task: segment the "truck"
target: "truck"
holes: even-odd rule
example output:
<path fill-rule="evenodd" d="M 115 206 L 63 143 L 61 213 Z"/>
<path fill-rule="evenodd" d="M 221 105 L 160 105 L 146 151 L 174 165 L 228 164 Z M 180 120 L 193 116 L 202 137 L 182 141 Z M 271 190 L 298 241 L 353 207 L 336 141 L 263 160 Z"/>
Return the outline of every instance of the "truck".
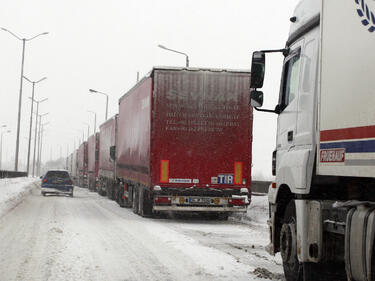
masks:
<path fill-rule="evenodd" d="M 88 187 L 88 143 L 89 142 L 85 141 L 79 146 L 77 156 L 77 170 L 78 186 L 86 188 Z"/>
<path fill-rule="evenodd" d="M 303 0 L 298 4 L 292 17 L 289 37 L 283 49 L 255 51 L 252 58 L 251 105 L 256 110 L 278 114 L 276 148 L 272 155 L 272 172 L 275 178 L 269 189 L 270 217 L 268 222 L 270 229 L 270 242 L 268 249 L 272 255 L 280 251 L 286 280 L 375 280 L 375 249 L 374 245 L 375 223 L 375 122 L 375 2 L 368 0 Z M 284 58 L 278 105 L 273 109 L 262 109 L 264 94 L 260 89 L 263 85 L 266 67 L 265 58 L 271 53 L 280 53 Z"/>
<path fill-rule="evenodd" d="M 164 67 L 154 67 L 150 73 L 120 98 L 115 152 L 117 184 L 115 188 L 115 199 L 122 206 L 133 208 L 134 213 L 144 216 L 151 216 L 156 213 L 167 212 L 198 212 L 212 218 L 226 219 L 231 212 L 246 212 L 251 196 L 250 190 L 251 184 L 252 110 L 249 105 L 250 99 L 250 71 L 215 69 Z"/>
<path fill-rule="evenodd" d="M 88 161 L 87 165 L 88 175 L 88 186 L 89 190 L 96 191 L 97 187 L 98 180 L 99 158 L 99 148 L 100 144 L 99 139 L 99 133 L 95 133 L 88 138 L 87 147 L 88 145 Z"/>
<path fill-rule="evenodd" d="M 107 195 L 111 199 L 115 199 L 114 193 L 116 184 L 115 161 L 115 148 L 116 142 L 117 120 L 117 114 L 102 124 L 99 129 L 100 130 L 99 139 L 100 144 L 99 157 L 99 167 L 98 176 L 99 180 L 98 189 L 98 193 L 101 195 Z"/>

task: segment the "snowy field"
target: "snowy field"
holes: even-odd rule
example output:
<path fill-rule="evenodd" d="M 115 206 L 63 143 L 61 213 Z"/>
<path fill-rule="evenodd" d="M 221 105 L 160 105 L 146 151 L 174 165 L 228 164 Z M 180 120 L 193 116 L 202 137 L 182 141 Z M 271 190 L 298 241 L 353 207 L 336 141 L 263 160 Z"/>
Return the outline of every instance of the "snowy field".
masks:
<path fill-rule="evenodd" d="M 266 253 L 265 248 L 269 241 L 268 229 L 266 223 L 268 212 L 267 196 L 255 196 L 246 216 L 241 218 L 237 215 L 230 217 L 228 221 L 213 221 L 195 217 L 143 218 L 132 213 L 130 209 L 120 208 L 116 203 L 86 189 L 76 188 L 74 198 L 59 196 L 41 197 L 39 187 L 35 187 L 31 179 L 28 184 L 9 180 L 9 188 L 6 184 L 1 187 L 8 191 L 11 185 L 17 186 L 22 193 L 32 188 L 31 192 L 24 197 L 23 201 L 0 218 L 0 280 L 93 280 L 123 281 L 141 280 L 283 280 L 280 256 L 272 257 Z"/>

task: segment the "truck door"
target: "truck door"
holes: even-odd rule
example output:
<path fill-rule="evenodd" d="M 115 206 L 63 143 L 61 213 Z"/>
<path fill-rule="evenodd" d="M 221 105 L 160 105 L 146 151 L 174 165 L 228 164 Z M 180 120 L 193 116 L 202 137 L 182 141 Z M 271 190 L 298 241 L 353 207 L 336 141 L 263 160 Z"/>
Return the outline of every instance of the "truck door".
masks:
<path fill-rule="evenodd" d="M 293 48 L 290 53 L 285 59 L 284 63 L 282 79 L 279 102 L 280 113 L 278 121 L 277 143 L 278 159 L 279 161 L 283 154 L 295 145 L 295 139 L 297 123 L 298 101 L 298 93 L 301 68 L 301 49 L 303 45 L 303 40 L 301 40 L 292 46 Z"/>

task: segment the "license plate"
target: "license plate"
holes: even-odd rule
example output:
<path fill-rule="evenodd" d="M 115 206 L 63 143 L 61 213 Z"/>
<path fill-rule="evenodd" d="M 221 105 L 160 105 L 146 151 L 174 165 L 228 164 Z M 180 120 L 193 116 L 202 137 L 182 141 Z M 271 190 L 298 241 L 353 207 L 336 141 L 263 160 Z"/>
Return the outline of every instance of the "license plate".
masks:
<path fill-rule="evenodd" d="M 189 199 L 189 203 L 196 204 L 210 204 L 210 199 L 208 198 L 198 198 L 190 197 Z"/>

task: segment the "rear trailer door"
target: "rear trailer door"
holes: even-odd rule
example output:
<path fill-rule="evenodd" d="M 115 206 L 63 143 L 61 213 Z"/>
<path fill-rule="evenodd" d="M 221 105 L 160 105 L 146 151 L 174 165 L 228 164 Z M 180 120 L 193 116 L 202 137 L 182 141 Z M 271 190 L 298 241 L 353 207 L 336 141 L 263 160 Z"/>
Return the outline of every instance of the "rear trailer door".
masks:
<path fill-rule="evenodd" d="M 249 103 L 249 90 L 250 74 L 246 72 L 237 72 L 198 70 L 154 70 L 154 86 L 152 136 L 152 184 L 164 187 L 182 188 L 187 187 L 224 189 L 225 188 L 239 189 L 243 187 L 250 188 L 252 125 L 252 113 Z"/>
<path fill-rule="evenodd" d="M 318 175 L 328 175 L 366 177 L 373 177 L 375 165 L 375 41 L 375 2 L 370 0 L 345 1 L 339 0 L 323 1 L 322 13 L 321 68 L 320 113 L 319 125 L 320 129 L 320 144 L 318 148 Z"/>

